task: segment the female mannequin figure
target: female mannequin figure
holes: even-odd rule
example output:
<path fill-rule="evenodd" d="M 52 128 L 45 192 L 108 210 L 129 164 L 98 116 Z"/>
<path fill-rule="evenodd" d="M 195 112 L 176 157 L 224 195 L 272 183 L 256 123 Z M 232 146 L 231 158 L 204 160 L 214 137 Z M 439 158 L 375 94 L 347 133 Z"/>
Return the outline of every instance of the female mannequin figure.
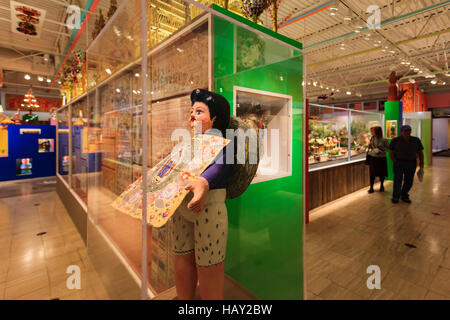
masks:
<path fill-rule="evenodd" d="M 226 191 L 229 168 L 225 163 L 225 150 L 217 157 L 216 161 L 205 170 L 198 179 L 185 187 L 192 192 L 184 200 L 173 216 L 173 245 L 175 280 L 179 300 L 189 300 L 194 299 L 196 286 L 198 280 L 201 299 L 223 300 L 224 274 L 224 264 L 227 238 L 228 224 L 227 210 L 225 204 Z M 191 97 L 192 107 L 189 122 L 191 128 L 201 125 L 201 134 L 216 134 L 220 131 L 223 137 L 230 121 L 230 106 L 225 98 L 217 94 L 205 90 L 197 89 L 192 92 Z"/>

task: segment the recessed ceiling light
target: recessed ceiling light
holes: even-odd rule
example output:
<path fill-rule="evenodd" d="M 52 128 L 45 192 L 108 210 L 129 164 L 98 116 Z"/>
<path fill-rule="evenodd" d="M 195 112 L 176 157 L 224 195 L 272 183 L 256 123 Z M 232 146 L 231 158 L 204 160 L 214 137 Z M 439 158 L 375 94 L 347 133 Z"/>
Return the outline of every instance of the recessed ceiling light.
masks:
<path fill-rule="evenodd" d="M 50 79 L 46 79 L 47 83 L 50 83 L 52 81 Z"/>
<path fill-rule="evenodd" d="M 446 82 L 443 82 L 442 85 L 446 85 Z"/>
<path fill-rule="evenodd" d="M 38 81 L 42 81 L 41 82 L 45 79 L 43 77 L 39 76 L 38 77 Z"/>
<path fill-rule="evenodd" d="M 135 77 L 140 77 L 140 74 L 139 73 L 135 73 Z"/>
<path fill-rule="evenodd" d="M 436 80 L 432 80 L 431 83 L 432 84 L 434 85 L 438 83 L 437 82 Z"/>
<path fill-rule="evenodd" d="M 120 93 L 120 89 L 118 88 L 116 88 L 116 92 L 119 93 Z"/>
<path fill-rule="evenodd" d="M 109 74 L 111 75 L 112 73 L 110 69 L 108 67 L 105 71 Z"/>
<path fill-rule="evenodd" d="M 351 91 L 347 91 L 346 93 L 347 95 L 351 95 L 352 94 Z"/>
<path fill-rule="evenodd" d="M 27 80 L 30 80 L 31 78 L 29 74 L 27 74 L 23 77 Z"/>

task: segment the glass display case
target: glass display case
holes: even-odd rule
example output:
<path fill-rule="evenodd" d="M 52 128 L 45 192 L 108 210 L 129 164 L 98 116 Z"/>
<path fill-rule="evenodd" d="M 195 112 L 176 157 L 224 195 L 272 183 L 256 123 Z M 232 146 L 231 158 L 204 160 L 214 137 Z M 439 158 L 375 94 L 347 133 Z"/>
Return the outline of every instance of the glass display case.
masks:
<path fill-rule="evenodd" d="M 260 151 L 260 161 L 257 173 L 252 183 L 275 179 L 291 175 L 292 171 L 291 164 L 292 144 L 292 96 L 285 95 L 240 87 L 234 87 L 235 103 L 233 109 L 233 114 L 248 123 L 252 127 L 259 130 L 261 148 Z"/>
<path fill-rule="evenodd" d="M 57 154 L 58 164 L 57 171 L 59 175 L 61 175 L 66 182 L 69 183 L 69 170 L 70 165 L 69 156 L 70 158 L 69 151 L 69 106 L 66 106 L 58 110 L 57 115 L 57 128 L 58 150 Z"/>
<path fill-rule="evenodd" d="M 61 128 L 71 120 L 72 178 L 71 188 L 82 198 L 87 189 L 87 240 L 88 254 L 96 269 L 108 283 L 110 296 L 120 299 L 132 299 L 143 297 L 143 287 L 149 297 L 174 293 L 174 269 L 172 255 L 172 223 L 170 219 L 162 228 L 152 228 L 144 222 L 116 210 L 111 204 L 133 183 L 170 153 L 178 141 L 171 137 L 176 129 L 190 129 L 191 92 L 198 88 L 207 89 L 221 94 L 229 101 L 235 115 L 263 129 L 263 158 L 255 182 L 240 198 L 226 201 L 231 214 L 244 211 L 247 217 L 239 222 L 235 214 L 230 221 L 229 249 L 227 253 L 226 273 L 260 298 L 274 297 L 274 292 L 281 292 L 278 298 L 298 299 L 302 297 L 301 233 L 302 213 L 298 208 L 302 208 L 302 94 L 301 90 L 303 58 L 300 44 L 268 30 L 258 28 L 247 20 L 215 6 L 207 11 L 192 3 L 178 0 L 165 5 L 163 11 L 160 1 L 146 1 L 146 7 L 141 9 L 142 0 L 125 0 L 87 51 L 87 93 L 70 103 L 71 117 L 58 111 L 58 120 Z M 272 268 L 271 261 L 282 261 L 290 258 L 293 263 L 280 267 L 282 276 L 261 288 L 258 280 Z M 239 230 L 255 228 L 267 229 L 271 237 L 260 234 L 253 240 L 239 238 Z M 286 214 L 281 219 L 283 223 L 273 223 L 272 213 L 279 209 L 279 203 L 284 203 Z M 95 159 L 87 159 L 88 170 L 82 164 L 86 153 L 96 153 Z M 261 190 L 275 196 L 260 200 Z M 286 236 L 293 245 L 285 248 Z"/>
<path fill-rule="evenodd" d="M 308 153 L 310 170 L 313 170 L 365 159 L 365 156 L 370 139 L 370 127 L 379 126 L 383 123 L 383 115 L 380 113 L 376 113 L 351 110 L 328 106 L 324 106 L 313 104 L 309 104 L 308 141 Z"/>
<path fill-rule="evenodd" d="M 72 124 L 71 131 L 71 149 L 72 153 L 71 160 L 71 187 L 83 201 L 87 205 L 87 190 L 88 186 L 87 177 L 89 163 L 88 161 L 87 154 L 83 153 L 83 130 L 87 127 L 88 123 L 87 97 L 85 96 L 71 104 L 71 120 Z"/>

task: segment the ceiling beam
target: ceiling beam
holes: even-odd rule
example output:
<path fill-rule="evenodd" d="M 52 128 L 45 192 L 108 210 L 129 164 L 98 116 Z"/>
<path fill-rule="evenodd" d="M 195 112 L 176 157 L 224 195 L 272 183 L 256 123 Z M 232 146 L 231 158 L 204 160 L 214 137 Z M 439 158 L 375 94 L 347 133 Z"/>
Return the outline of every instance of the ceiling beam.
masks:
<path fill-rule="evenodd" d="M 382 48 L 378 47 L 377 48 L 373 48 L 361 51 L 346 55 L 334 58 L 321 61 L 311 64 L 307 65 L 307 67 L 312 67 L 344 59 L 356 56 L 382 50 Z M 416 41 L 436 36 L 450 32 L 450 28 L 447 28 L 447 29 L 432 33 L 420 37 L 399 41 L 394 43 L 398 46 L 406 44 L 410 42 Z"/>
<path fill-rule="evenodd" d="M 381 22 L 381 26 L 387 25 L 397 21 L 401 20 L 420 14 L 424 13 L 428 11 L 442 7 L 447 5 L 450 4 L 450 0 L 445 0 L 447 1 L 442 1 L 441 3 L 435 4 L 428 7 L 417 10 L 401 16 L 389 19 L 386 20 Z M 355 31 L 348 33 L 329 39 L 310 45 L 305 47 L 304 50 L 308 50 L 318 46 L 320 46 L 334 41 L 343 39 L 349 36 L 357 34 Z M 369 30 L 369 28 L 365 28 L 360 31 L 363 32 Z"/>

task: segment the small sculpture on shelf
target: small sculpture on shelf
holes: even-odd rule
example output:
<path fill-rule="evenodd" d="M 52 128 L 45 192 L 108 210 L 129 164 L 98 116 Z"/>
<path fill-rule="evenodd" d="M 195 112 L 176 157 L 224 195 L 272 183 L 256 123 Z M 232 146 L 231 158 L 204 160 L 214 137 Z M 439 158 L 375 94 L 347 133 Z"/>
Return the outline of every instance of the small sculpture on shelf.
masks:
<path fill-rule="evenodd" d="M 17 110 L 17 111 L 13 116 L 14 124 L 18 124 L 17 125 L 21 124 L 20 108 L 20 106 Z"/>

